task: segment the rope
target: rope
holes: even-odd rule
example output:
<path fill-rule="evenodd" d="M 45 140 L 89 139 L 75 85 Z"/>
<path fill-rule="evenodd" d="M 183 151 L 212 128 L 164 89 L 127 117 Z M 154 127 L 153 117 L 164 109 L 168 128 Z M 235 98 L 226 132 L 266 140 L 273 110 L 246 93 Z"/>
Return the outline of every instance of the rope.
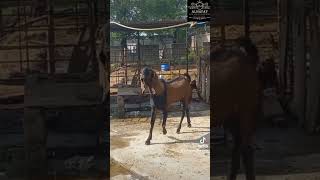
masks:
<path fill-rule="evenodd" d="M 198 23 L 194 22 L 188 22 L 180 24 L 164 27 L 156 28 L 148 28 L 150 29 L 138 28 L 131 27 L 115 22 L 110 22 L 110 24 L 115 24 L 124 28 L 131 29 L 131 30 L 144 31 L 151 31 L 162 30 L 166 29 L 175 28 L 183 26 L 190 25 L 190 28 L 196 24 Z"/>

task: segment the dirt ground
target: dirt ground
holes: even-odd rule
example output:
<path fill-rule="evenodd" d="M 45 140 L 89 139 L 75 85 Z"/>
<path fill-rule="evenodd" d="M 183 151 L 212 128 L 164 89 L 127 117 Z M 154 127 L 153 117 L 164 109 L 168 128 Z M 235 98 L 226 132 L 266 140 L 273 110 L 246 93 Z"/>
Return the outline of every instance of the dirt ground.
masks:
<path fill-rule="evenodd" d="M 167 134 L 163 135 L 158 114 L 153 133 L 153 138 L 149 146 L 145 145 L 145 141 L 148 136 L 150 125 L 150 118 L 143 118 L 111 119 L 111 126 L 110 138 L 111 149 L 110 154 L 112 159 L 111 164 L 111 180 L 130 179 L 190 179 L 201 180 L 210 179 L 210 157 L 209 146 L 206 144 L 200 144 L 200 140 L 204 135 L 209 140 L 210 124 L 210 113 L 207 105 L 202 105 L 203 109 L 195 108 L 191 108 L 191 118 L 192 128 L 187 128 L 186 117 L 184 120 L 180 135 L 175 132 L 181 116 L 181 112 L 170 112 L 167 122 Z"/>

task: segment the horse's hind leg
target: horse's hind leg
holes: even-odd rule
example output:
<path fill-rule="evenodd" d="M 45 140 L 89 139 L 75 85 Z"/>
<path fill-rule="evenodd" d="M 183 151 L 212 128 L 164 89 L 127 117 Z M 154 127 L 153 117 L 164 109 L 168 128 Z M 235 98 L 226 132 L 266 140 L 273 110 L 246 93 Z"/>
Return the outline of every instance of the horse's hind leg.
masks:
<path fill-rule="evenodd" d="M 242 160 L 242 161 L 244 165 L 246 177 L 247 180 L 255 180 L 255 175 L 254 158 L 254 151 L 253 147 L 250 143 L 246 143 L 249 141 L 244 141 L 243 145 L 241 146 Z"/>
<path fill-rule="evenodd" d="M 165 127 L 166 127 L 166 122 L 168 113 L 165 109 L 163 112 L 163 119 L 162 123 L 163 133 L 164 135 L 167 134 L 167 131 Z"/>
<path fill-rule="evenodd" d="M 187 117 L 188 127 L 191 127 L 191 123 L 189 111 L 189 105 L 186 105 L 186 111 L 185 109 Z"/>
<path fill-rule="evenodd" d="M 156 117 L 156 111 L 154 107 L 152 107 L 151 114 L 151 119 L 150 123 L 151 127 L 150 128 L 149 135 L 145 143 L 146 145 L 150 145 L 150 141 L 152 138 L 152 133 Z"/>
<path fill-rule="evenodd" d="M 228 180 L 236 180 L 237 174 L 240 167 L 240 158 L 241 154 L 240 145 L 240 138 L 238 132 L 232 132 L 233 140 L 232 156 L 231 165 L 230 171 L 228 176 Z"/>
<path fill-rule="evenodd" d="M 180 131 L 183 119 L 184 119 L 186 109 L 185 111 L 185 104 L 183 104 L 182 114 L 181 119 L 179 125 L 177 129 L 177 133 L 180 133 Z"/>

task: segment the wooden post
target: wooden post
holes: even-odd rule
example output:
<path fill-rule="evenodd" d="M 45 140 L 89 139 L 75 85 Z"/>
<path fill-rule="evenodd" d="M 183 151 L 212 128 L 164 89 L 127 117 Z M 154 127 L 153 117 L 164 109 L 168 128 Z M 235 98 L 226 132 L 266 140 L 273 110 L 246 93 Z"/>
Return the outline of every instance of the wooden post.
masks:
<path fill-rule="evenodd" d="M 207 79 L 206 86 L 206 93 L 205 102 L 209 103 L 210 101 L 210 64 L 206 62 L 206 75 Z M 207 61 L 209 61 L 208 59 Z"/>
<path fill-rule="evenodd" d="M 29 40 L 28 35 L 28 27 L 29 26 L 25 25 L 24 29 L 25 34 L 25 38 L 26 44 L 25 42 L 26 47 L 25 45 L 26 55 L 27 67 L 27 71 L 31 70 L 30 69 L 29 54 L 29 42 L 28 38 Z M 24 8 L 24 19 L 25 23 L 26 25 L 27 24 L 26 5 Z"/>
<path fill-rule="evenodd" d="M 2 9 L 0 6 L 0 38 L 2 36 L 3 22 Z"/>
<path fill-rule="evenodd" d="M 97 18 L 96 14 L 97 8 L 97 1 L 95 0 L 91 1 L 88 1 L 89 11 L 89 19 L 90 34 L 90 46 L 91 51 L 90 54 L 90 58 L 92 61 L 92 66 L 93 72 L 98 73 L 98 64 L 96 56 L 96 32 Z"/>
<path fill-rule="evenodd" d="M 186 70 L 188 74 L 189 66 L 189 56 L 188 58 L 189 53 L 188 44 L 189 44 L 188 39 L 188 27 L 186 27 L 186 62 L 187 60 L 186 64 L 187 62 L 186 69 Z"/>
<path fill-rule="evenodd" d="M 287 49 L 288 25 L 288 0 L 278 0 L 279 16 L 279 35 L 280 33 L 279 42 L 280 51 L 279 70 L 280 92 L 280 93 L 283 97 L 285 93 L 285 86 L 286 88 L 285 79 L 286 69 L 285 67 L 287 55 L 286 53 Z"/>
<path fill-rule="evenodd" d="M 137 35 L 138 33 L 137 38 L 137 46 L 138 60 L 138 68 L 141 69 L 141 56 L 140 52 L 141 54 L 140 43 L 140 33 L 141 32 L 137 31 Z"/>
<path fill-rule="evenodd" d="M 306 71 L 305 48 L 305 21 L 304 8 L 300 8 L 304 6 L 304 0 L 294 0 L 292 12 L 293 14 L 293 25 L 292 23 L 294 42 L 294 92 L 293 111 L 298 118 L 300 123 L 303 124 L 305 119 L 305 103 L 306 81 Z"/>
<path fill-rule="evenodd" d="M 245 37 L 249 38 L 250 36 L 250 23 L 249 16 L 250 18 L 249 9 L 249 3 L 248 1 L 250 0 L 243 0 L 243 19 L 244 29 Z"/>

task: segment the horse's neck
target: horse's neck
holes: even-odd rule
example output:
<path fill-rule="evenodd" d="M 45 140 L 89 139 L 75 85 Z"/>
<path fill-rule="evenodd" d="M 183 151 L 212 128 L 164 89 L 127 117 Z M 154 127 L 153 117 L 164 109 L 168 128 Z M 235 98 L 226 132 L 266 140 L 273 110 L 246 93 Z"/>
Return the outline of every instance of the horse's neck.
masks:
<path fill-rule="evenodd" d="M 159 95 L 163 94 L 164 90 L 164 86 L 163 82 L 159 79 L 157 81 L 153 83 L 153 88 L 155 91 L 155 95 Z"/>

